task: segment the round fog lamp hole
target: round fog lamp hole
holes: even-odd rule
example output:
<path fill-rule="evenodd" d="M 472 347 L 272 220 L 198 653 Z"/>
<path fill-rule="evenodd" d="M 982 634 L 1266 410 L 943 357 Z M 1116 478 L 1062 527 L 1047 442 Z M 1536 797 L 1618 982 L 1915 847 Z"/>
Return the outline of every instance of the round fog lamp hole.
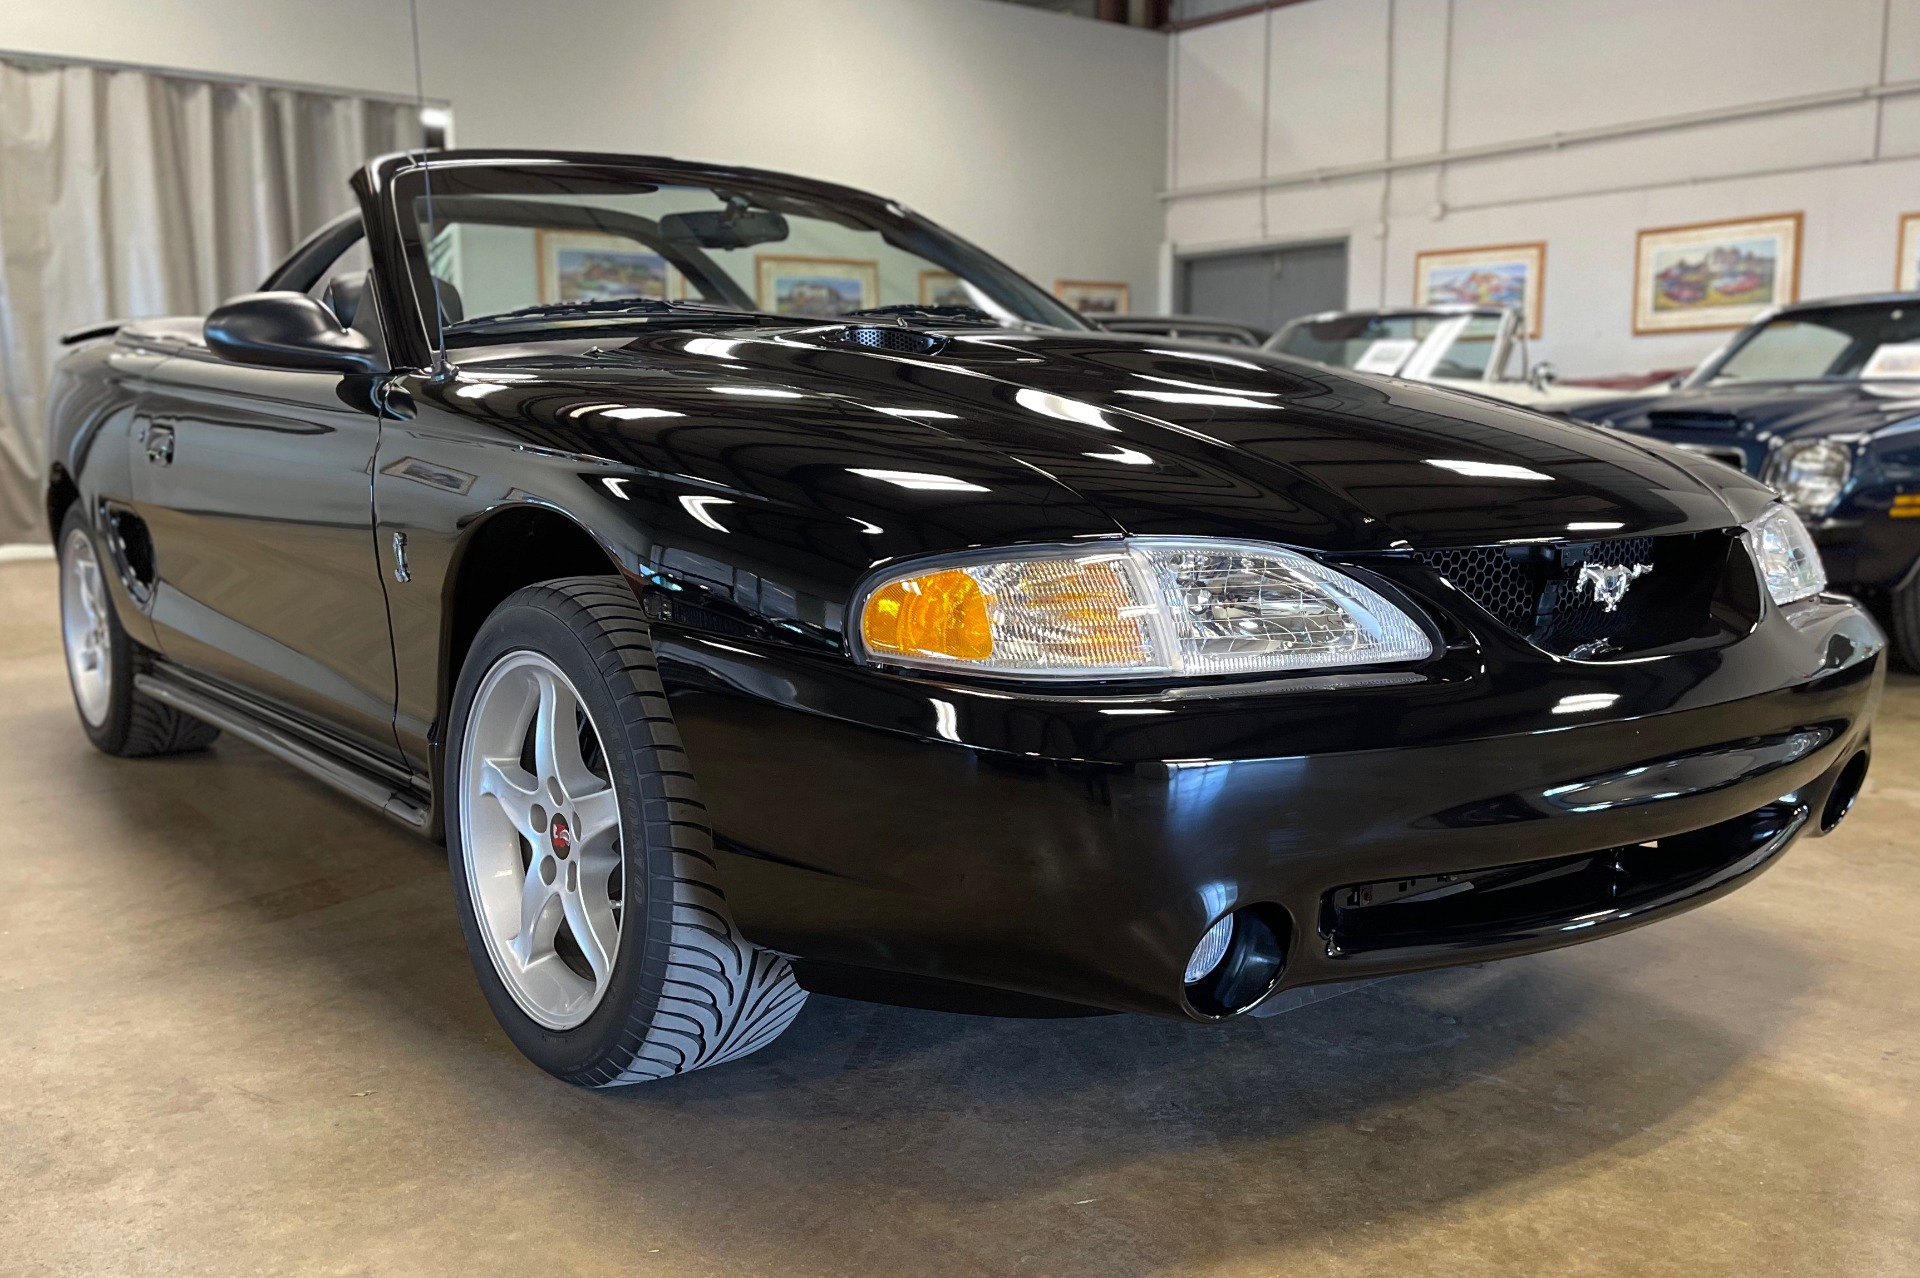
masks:
<path fill-rule="evenodd" d="M 1197 983 L 1217 968 L 1227 953 L 1232 936 L 1234 924 L 1233 916 L 1229 915 L 1222 918 L 1207 931 L 1193 951 L 1185 971 L 1184 982 L 1189 985 Z"/>

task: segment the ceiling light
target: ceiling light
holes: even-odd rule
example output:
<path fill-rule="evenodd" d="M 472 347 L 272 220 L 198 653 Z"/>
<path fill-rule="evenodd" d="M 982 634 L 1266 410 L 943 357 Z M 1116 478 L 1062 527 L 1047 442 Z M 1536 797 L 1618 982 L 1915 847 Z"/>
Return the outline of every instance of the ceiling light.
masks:
<path fill-rule="evenodd" d="M 914 409 L 870 406 L 874 411 L 900 418 L 958 420 L 957 414 L 939 410 L 927 409 Z"/>
<path fill-rule="evenodd" d="M 1053 418 L 1107 430 L 1118 430 L 1106 421 L 1101 410 L 1092 405 L 1026 387 L 1015 394 L 1016 403 L 1030 411 Z"/>
<path fill-rule="evenodd" d="M 1472 478 L 1506 479 L 1534 481 L 1550 481 L 1554 477 L 1526 467 L 1512 464 L 1465 460 L 1429 459 L 1426 464 Z"/>
<path fill-rule="evenodd" d="M 1551 710 L 1555 715 L 1565 714 L 1588 713 L 1607 709 L 1620 700 L 1619 694 L 1605 693 L 1572 694 L 1562 698 Z"/>
<path fill-rule="evenodd" d="M 940 474 L 886 469 L 850 468 L 848 472 L 911 490 L 987 492 L 989 488 L 954 477 Z"/>
<path fill-rule="evenodd" d="M 780 389 L 757 387 L 732 387 L 715 386 L 707 388 L 716 393 L 739 396 L 790 399 L 797 399 L 805 397 L 800 393 Z"/>
<path fill-rule="evenodd" d="M 655 418 L 678 418 L 686 415 L 677 411 L 651 407 L 630 406 L 606 409 L 602 415 L 611 418 L 623 420 L 633 420 Z"/>
<path fill-rule="evenodd" d="M 1232 366 L 1259 371 L 1271 371 L 1252 362 L 1228 356 L 1158 348 L 1148 348 L 1146 353 Z"/>
<path fill-rule="evenodd" d="M 1620 521 L 1580 521 L 1567 524 L 1567 530 L 1571 532 L 1596 531 L 1610 531 L 1622 529 L 1625 524 Z"/>
<path fill-rule="evenodd" d="M 1264 409 L 1271 410 L 1280 406 L 1236 395 L 1213 393 L 1181 392 L 1165 392 L 1124 389 L 1119 394 L 1166 403 Z"/>
<path fill-rule="evenodd" d="M 730 531 L 711 514 L 707 507 L 735 504 L 729 499 L 705 495 L 684 495 L 678 499 L 683 508 L 699 522 L 706 526 L 722 532 Z"/>
<path fill-rule="evenodd" d="M 1213 394 L 1228 393 L 1218 386 L 1193 383 L 1171 378 L 1151 376 L 1144 374 L 1135 374 L 1139 379 L 1160 384 Z M 1236 389 L 1229 393 L 1266 398 L 1278 397 L 1279 392 L 1274 392 Z"/>

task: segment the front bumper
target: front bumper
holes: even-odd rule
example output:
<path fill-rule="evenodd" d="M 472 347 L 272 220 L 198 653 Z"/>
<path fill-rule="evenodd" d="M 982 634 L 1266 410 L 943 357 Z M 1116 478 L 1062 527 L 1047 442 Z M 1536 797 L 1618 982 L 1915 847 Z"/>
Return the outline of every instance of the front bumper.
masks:
<path fill-rule="evenodd" d="M 1416 674 L 1302 678 L 1186 696 L 1043 696 L 891 676 L 736 638 L 720 642 L 661 626 L 654 637 L 663 675 L 710 817 L 729 901 L 744 933 L 760 944 L 815 963 L 1110 1009 L 1209 1019 L 1219 1011 L 1189 997 L 1181 975 L 1196 941 L 1224 913 L 1254 906 L 1284 921 L 1285 966 L 1270 991 L 1530 952 L 1605 936 L 1710 900 L 1762 870 L 1800 833 L 1819 828 L 1844 769 L 1864 752 L 1884 675 L 1884 635 L 1852 601 L 1829 597 L 1769 613 L 1751 636 L 1719 649 L 1630 662 L 1566 662 L 1497 638 L 1454 648 Z"/>

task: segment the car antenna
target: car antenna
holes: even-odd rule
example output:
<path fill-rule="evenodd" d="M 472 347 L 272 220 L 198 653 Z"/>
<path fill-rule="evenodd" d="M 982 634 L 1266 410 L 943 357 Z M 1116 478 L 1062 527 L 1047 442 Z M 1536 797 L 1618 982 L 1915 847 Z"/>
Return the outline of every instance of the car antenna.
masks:
<path fill-rule="evenodd" d="M 435 224 L 430 165 L 428 160 L 431 138 L 427 123 L 417 0 L 408 0 L 416 90 L 416 112 L 421 135 L 421 158 L 429 238 L 422 246 L 427 265 L 433 301 L 435 332 L 431 380 L 438 384 L 452 379 L 452 369 L 446 353 L 444 311 L 438 279 L 433 274 L 431 256 L 431 238 Z"/>

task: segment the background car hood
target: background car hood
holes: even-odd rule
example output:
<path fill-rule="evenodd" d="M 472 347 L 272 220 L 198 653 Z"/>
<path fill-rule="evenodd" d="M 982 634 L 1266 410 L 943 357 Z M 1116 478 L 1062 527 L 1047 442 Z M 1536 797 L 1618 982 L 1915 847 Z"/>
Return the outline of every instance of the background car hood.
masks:
<path fill-rule="evenodd" d="M 1716 436 L 1776 440 L 1827 435 L 1864 434 L 1920 415 L 1920 385 L 1850 382 L 1776 383 L 1687 389 L 1642 401 L 1619 400 L 1577 409 L 1580 417 L 1622 430 L 1657 434 L 1663 438 L 1708 443 Z"/>
<path fill-rule="evenodd" d="M 1709 484 L 1661 448 L 1429 385 L 1352 376 L 1270 355 L 1111 334 L 884 331 L 887 340 L 935 350 L 875 351 L 845 342 L 843 325 L 808 330 L 652 331 L 616 347 L 579 340 L 456 351 L 461 382 L 411 390 L 543 444 L 793 507 L 828 508 L 855 521 L 896 528 L 903 516 L 916 525 L 915 549 L 1118 534 L 1236 536 L 1335 552 L 1472 544 L 1531 538 L 1642 534 L 1727 526 L 1735 518 L 1719 490 L 1731 477 Z M 465 384 L 503 375 L 517 380 L 478 394 Z"/>

